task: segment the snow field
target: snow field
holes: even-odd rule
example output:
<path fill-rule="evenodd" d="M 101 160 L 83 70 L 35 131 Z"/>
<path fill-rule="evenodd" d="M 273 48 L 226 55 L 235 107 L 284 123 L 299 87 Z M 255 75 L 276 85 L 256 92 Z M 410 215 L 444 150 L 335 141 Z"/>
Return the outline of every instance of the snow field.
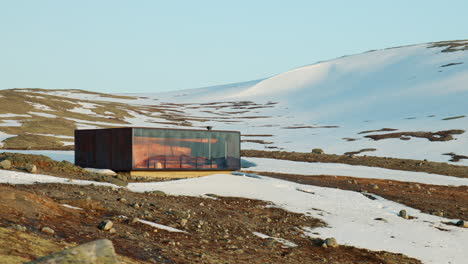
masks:
<path fill-rule="evenodd" d="M 177 181 L 140 184 L 129 184 L 128 188 L 133 191 L 141 192 L 156 190 L 160 190 L 173 195 L 203 196 L 208 193 L 224 196 L 242 197 L 270 201 L 280 207 L 293 212 L 301 213 L 324 220 L 330 226 L 321 228 L 315 228 L 312 232 L 318 232 L 320 238 L 335 237 L 339 243 L 374 250 L 382 250 L 401 253 L 421 260 L 425 263 L 464 263 L 465 257 L 465 246 L 468 241 L 468 230 L 440 223 L 448 219 L 422 213 L 418 210 L 378 197 L 374 201 L 356 192 L 298 184 L 286 181 L 263 177 L 259 179 L 248 177 L 218 174 L 201 178 L 197 178 Z M 406 220 L 397 215 L 403 208 L 410 214 L 418 219 Z M 434 228 L 439 226 L 450 231 L 446 232 Z M 387 222 L 373 220 L 377 218 L 384 218 Z M 304 232 L 311 236 L 316 236 L 309 232 Z"/>
<path fill-rule="evenodd" d="M 3 147 L 3 145 L 2 141 L 10 137 L 12 137 L 15 135 L 8 134 L 0 131 L 0 147 Z"/>

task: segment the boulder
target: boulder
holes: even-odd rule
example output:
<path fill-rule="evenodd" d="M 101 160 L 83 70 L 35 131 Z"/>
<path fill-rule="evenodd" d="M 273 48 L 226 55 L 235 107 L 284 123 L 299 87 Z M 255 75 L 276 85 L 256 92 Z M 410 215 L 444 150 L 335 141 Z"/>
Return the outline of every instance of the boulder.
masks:
<path fill-rule="evenodd" d="M 27 172 L 28 171 L 30 173 L 35 173 L 37 172 L 37 168 L 36 165 L 32 164 L 28 164 L 30 163 L 26 164 L 25 168 Z"/>
<path fill-rule="evenodd" d="M 313 150 L 312 148 L 312 153 L 315 154 L 324 154 L 324 151 L 322 149 L 318 148 L 314 148 Z"/>
<path fill-rule="evenodd" d="M 405 219 L 409 219 L 409 217 L 406 211 L 407 210 L 400 210 L 399 215 L 401 217 Z"/>
<path fill-rule="evenodd" d="M 457 222 L 456 225 L 464 228 L 468 228 L 468 221 L 461 220 Z"/>
<path fill-rule="evenodd" d="M 25 226 L 18 224 L 14 224 L 10 227 L 19 231 L 20 231 L 24 232 L 28 230 L 27 229 Z"/>
<path fill-rule="evenodd" d="M 166 192 L 165 194 L 164 192 L 159 190 L 154 190 L 156 191 L 151 191 L 151 195 L 152 194 L 156 196 L 166 196 Z"/>
<path fill-rule="evenodd" d="M 430 214 L 435 215 L 440 217 L 443 217 L 444 216 L 444 212 L 442 211 L 435 211 Z"/>
<path fill-rule="evenodd" d="M 4 169 L 7 170 L 11 169 L 11 167 L 12 165 L 10 160 L 4 160 L 0 162 L 0 169 Z"/>
<path fill-rule="evenodd" d="M 338 244 L 335 238 L 327 238 L 326 240 L 325 238 L 324 245 L 326 245 L 326 247 L 334 247 L 332 248 L 338 247 Z"/>
<path fill-rule="evenodd" d="M 103 221 L 99 224 L 98 228 L 105 231 L 109 231 L 113 226 L 113 222 L 109 220 L 105 220 Z"/>
<path fill-rule="evenodd" d="M 48 227 L 43 227 L 41 230 L 42 232 L 50 234 L 54 234 L 55 232 L 54 230 Z"/>
<path fill-rule="evenodd" d="M 80 245 L 76 247 L 67 249 L 63 251 L 38 259 L 34 261 L 28 262 L 28 264 L 58 264 L 65 263 L 88 264 L 93 264 L 97 263 L 104 264 L 115 264 L 119 263 L 118 259 L 111 241 L 106 239 L 100 239 L 84 244 Z"/>
<path fill-rule="evenodd" d="M 185 227 L 187 225 L 188 221 L 188 219 L 181 219 L 180 221 L 180 225 L 183 227 Z"/>

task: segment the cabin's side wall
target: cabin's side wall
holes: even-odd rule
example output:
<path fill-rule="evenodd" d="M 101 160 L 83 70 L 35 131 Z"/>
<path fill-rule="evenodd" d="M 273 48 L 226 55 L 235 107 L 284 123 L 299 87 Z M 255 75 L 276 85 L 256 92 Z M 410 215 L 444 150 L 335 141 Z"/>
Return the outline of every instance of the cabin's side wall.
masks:
<path fill-rule="evenodd" d="M 108 129 L 102 129 L 100 130 L 96 130 L 95 143 L 96 160 L 96 164 L 94 168 L 105 168 L 112 169 L 112 158 L 113 154 L 112 147 L 112 130 Z"/>
<path fill-rule="evenodd" d="M 95 167 L 96 165 L 95 136 L 95 130 L 75 130 L 74 137 L 75 135 L 75 165 L 82 167 Z"/>
<path fill-rule="evenodd" d="M 132 168 L 132 128 L 117 128 L 112 130 L 112 140 L 111 144 L 112 148 L 112 156 L 111 169 L 119 171 L 130 171 Z"/>
<path fill-rule="evenodd" d="M 75 164 L 82 167 L 99 168 L 103 168 L 115 170 L 121 170 L 130 171 L 132 168 L 132 128 L 116 128 L 114 129 L 79 130 L 75 130 Z"/>

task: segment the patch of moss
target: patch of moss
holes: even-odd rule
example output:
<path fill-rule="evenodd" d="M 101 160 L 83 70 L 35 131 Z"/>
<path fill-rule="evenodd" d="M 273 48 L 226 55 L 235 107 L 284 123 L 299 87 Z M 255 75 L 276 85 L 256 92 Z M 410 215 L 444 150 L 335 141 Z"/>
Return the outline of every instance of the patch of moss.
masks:
<path fill-rule="evenodd" d="M 73 149 L 73 146 L 65 146 L 60 140 L 55 137 L 49 136 L 43 136 L 37 135 L 23 134 L 17 136 L 11 137 L 3 141 L 3 148 L 8 149 L 50 149 L 59 150 L 57 149 L 68 150 Z"/>
<path fill-rule="evenodd" d="M 21 263 L 32 260 L 39 256 L 49 255 L 57 251 L 63 250 L 66 247 L 72 245 L 72 244 L 47 240 L 35 235 L 11 229 L 0 227 L 0 262 L 12 264 Z"/>

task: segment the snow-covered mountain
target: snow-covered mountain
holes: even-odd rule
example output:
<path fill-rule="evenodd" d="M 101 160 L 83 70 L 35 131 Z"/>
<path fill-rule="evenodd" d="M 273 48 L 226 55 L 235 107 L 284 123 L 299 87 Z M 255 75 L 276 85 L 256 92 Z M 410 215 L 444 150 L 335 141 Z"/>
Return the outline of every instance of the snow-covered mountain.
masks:
<path fill-rule="evenodd" d="M 376 141 L 362 137 L 370 133 L 360 134 L 360 132 L 385 128 L 397 129 L 392 133 L 421 131 L 432 132 L 456 129 L 468 130 L 468 118 L 460 116 L 468 115 L 468 41 L 460 41 L 423 44 L 368 52 L 327 61 L 295 69 L 263 80 L 155 95 L 162 100 L 181 103 L 185 102 L 248 101 L 264 104 L 277 101 L 276 107 L 257 110 L 257 115 L 270 117 L 245 121 L 234 126 L 249 134 L 274 134 L 265 141 L 272 141 L 272 145 L 290 150 L 307 151 L 315 147 L 319 147 L 330 153 L 341 153 L 374 147 L 377 151 L 365 153 L 369 155 L 389 156 L 446 161 L 447 157 L 440 154 L 451 152 L 467 156 L 468 134 L 464 133 L 449 141 L 430 141 L 424 138 L 412 137 L 408 140 L 399 140 L 400 137 Z"/>
<path fill-rule="evenodd" d="M 367 149 L 360 154 L 441 161 L 448 161 L 452 156 L 442 154 L 452 153 L 462 158 L 457 164 L 468 165 L 468 160 L 462 157 L 468 155 L 468 116 L 468 68 L 468 40 L 424 44 L 372 51 L 356 55 L 343 57 L 302 67 L 265 79 L 247 82 L 166 93 L 125 95 L 133 97 L 108 97 L 104 95 L 72 90 L 43 90 L 23 89 L 9 92 L 26 93 L 30 96 L 54 96 L 54 100 L 58 98 L 74 99 L 75 106 L 71 109 L 65 108 L 57 116 L 58 108 L 41 109 L 36 105 L 34 111 L 24 112 L 12 111 L 13 114 L 35 117 L 35 113 L 54 115 L 74 122 L 78 128 L 128 125 L 168 127 L 179 127 L 183 126 L 200 127 L 211 125 L 217 129 L 240 130 L 243 135 L 243 148 L 254 149 L 283 150 L 307 152 L 314 148 L 321 148 L 327 153 L 341 154 Z M 3 111 L 0 116 L 9 121 L 0 124 L 0 132 L 16 135 L 13 130 L 1 129 L 7 127 L 9 123 L 15 125 L 25 118 L 14 117 Z M 92 116 L 96 119 L 84 120 L 76 114 Z M 120 113 L 117 119 L 118 111 L 126 111 L 127 115 Z M 73 111 L 74 115 L 62 116 Z"/>

